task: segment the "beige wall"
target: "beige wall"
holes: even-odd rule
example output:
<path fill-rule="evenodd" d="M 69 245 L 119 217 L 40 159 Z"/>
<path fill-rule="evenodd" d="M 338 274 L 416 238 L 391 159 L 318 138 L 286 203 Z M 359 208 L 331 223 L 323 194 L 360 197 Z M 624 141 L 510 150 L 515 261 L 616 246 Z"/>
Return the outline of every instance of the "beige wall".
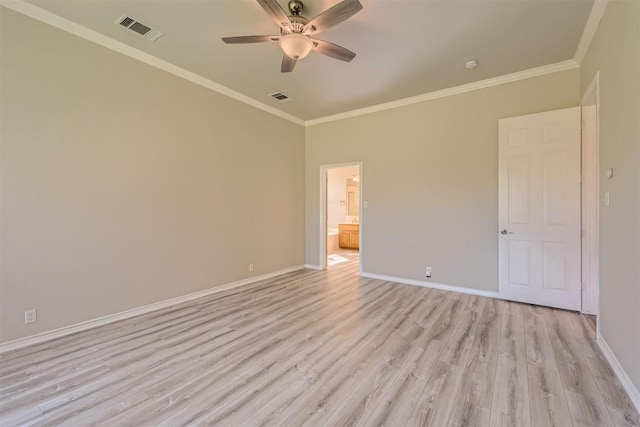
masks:
<path fill-rule="evenodd" d="M 640 1 L 611 1 L 608 5 L 597 32 L 583 61 L 581 69 L 581 93 L 585 91 L 599 70 L 600 72 L 600 175 L 601 194 L 609 191 L 611 203 L 609 207 L 600 206 L 600 327 L 602 335 L 636 386 L 640 391 Z M 606 179 L 602 172 L 609 168 L 614 168 L 614 178 Z"/>
<path fill-rule="evenodd" d="M 362 161 L 362 197 L 370 206 L 362 212 L 363 272 L 425 281 L 424 270 L 427 265 L 433 268 L 433 282 L 497 292 L 498 252 L 498 119 L 579 105 L 579 73 L 576 69 L 371 114 L 308 127 L 306 143 L 306 263 L 318 265 L 319 261 L 319 165 Z"/>
<path fill-rule="evenodd" d="M 296 125 L 1 7 L 1 213 L 0 340 L 6 341 L 212 287 L 224 283 L 304 263 L 304 128 Z M 23 310 L 37 308 L 38 323 L 23 325 Z M 248 263 L 255 263 L 255 272 L 248 272 Z"/>

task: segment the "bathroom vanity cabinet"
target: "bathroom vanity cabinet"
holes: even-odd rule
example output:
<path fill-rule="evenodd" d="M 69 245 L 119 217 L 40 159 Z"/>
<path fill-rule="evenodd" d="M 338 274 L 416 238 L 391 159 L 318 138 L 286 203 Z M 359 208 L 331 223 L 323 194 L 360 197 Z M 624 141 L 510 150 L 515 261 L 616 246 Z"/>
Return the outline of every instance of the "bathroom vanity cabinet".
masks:
<path fill-rule="evenodd" d="M 344 224 L 340 223 L 342 224 L 338 224 L 339 238 L 339 247 L 342 248 L 355 249 L 359 249 L 359 224 Z"/>

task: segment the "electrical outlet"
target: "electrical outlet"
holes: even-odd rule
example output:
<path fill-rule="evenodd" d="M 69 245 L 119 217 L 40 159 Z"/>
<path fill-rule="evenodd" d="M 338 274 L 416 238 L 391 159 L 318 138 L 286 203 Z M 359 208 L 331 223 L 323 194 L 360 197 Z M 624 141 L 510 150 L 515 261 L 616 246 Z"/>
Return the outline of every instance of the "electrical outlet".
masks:
<path fill-rule="evenodd" d="M 36 309 L 32 309 L 24 312 L 24 323 L 26 324 L 35 323 L 37 320 L 37 313 Z"/>
<path fill-rule="evenodd" d="M 431 277 L 432 273 L 432 268 L 428 266 L 426 268 L 426 277 L 429 278 Z"/>
<path fill-rule="evenodd" d="M 249 271 L 252 272 L 254 271 L 254 264 L 252 263 L 250 264 L 249 265 Z"/>

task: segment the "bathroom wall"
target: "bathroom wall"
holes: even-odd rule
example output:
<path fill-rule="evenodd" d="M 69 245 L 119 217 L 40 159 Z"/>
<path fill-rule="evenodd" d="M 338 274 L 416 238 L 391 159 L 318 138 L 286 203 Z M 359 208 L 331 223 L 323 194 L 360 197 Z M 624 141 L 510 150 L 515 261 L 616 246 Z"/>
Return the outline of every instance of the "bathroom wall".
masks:
<path fill-rule="evenodd" d="M 347 180 L 353 178 L 353 175 L 359 175 L 359 166 L 349 166 L 340 168 L 330 169 L 327 172 L 327 229 L 338 228 L 338 223 L 351 222 L 351 216 L 347 222 Z"/>

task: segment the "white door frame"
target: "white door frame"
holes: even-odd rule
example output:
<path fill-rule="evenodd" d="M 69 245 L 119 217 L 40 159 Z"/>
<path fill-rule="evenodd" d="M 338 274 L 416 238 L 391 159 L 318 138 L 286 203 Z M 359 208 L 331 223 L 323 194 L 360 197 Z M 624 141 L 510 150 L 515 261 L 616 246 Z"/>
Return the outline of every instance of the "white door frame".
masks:
<path fill-rule="evenodd" d="M 320 208 L 319 215 L 320 219 L 319 224 L 319 265 L 322 270 L 327 269 L 327 171 L 331 169 L 352 166 L 358 166 L 360 177 L 359 223 L 360 227 L 359 238 L 359 275 L 362 275 L 363 257 L 363 219 L 364 215 L 363 206 L 363 161 L 355 162 L 323 165 L 320 166 Z"/>
<path fill-rule="evenodd" d="M 583 251 L 582 256 L 582 312 L 597 315 L 599 311 L 599 224 L 600 219 L 599 204 L 600 197 L 599 160 L 599 136 L 600 132 L 599 111 L 599 71 L 594 78 L 582 96 L 581 105 L 583 107 L 596 104 L 596 125 L 595 144 L 588 146 L 584 144 L 585 140 L 583 133 L 582 146 L 582 181 L 584 186 L 585 181 L 590 182 L 595 181 L 595 187 L 590 188 L 596 192 L 587 198 L 583 197 L 581 202 L 582 212 L 582 247 Z M 596 158 L 594 163 L 586 162 L 587 158 Z M 584 128 L 584 114 L 583 116 L 583 130 Z"/>

